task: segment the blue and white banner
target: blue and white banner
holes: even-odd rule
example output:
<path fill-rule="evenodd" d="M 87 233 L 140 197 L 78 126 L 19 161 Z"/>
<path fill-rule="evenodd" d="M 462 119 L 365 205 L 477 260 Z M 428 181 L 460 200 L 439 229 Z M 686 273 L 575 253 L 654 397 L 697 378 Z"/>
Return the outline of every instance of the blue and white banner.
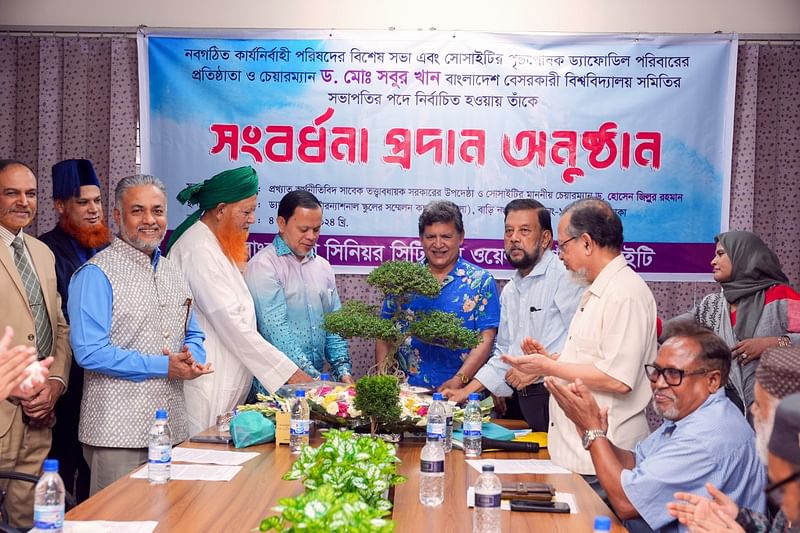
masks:
<path fill-rule="evenodd" d="M 737 39 L 735 35 L 559 35 L 440 32 L 173 30 L 144 29 L 139 34 L 142 170 L 162 178 L 169 185 L 169 226 L 174 229 L 191 210 L 173 199 L 180 189 L 231 167 L 253 165 L 261 179 L 257 222 L 251 229 L 253 251 L 273 238 L 278 201 L 288 191 L 300 188 L 310 191 L 324 204 L 324 229 L 317 250 L 341 272 L 366 272 L 386 260 L 419 258 L 417 219 L 424 204 L 437 199 L 453 200 L 463 212 L 467 234 L 462 254 L 468 260 L 508 277 L 509 267 L 502 252 L 503 207 L 514 198 L 536 198 L 552 211 L 555 223 L 564 206 L 578 198 L 597 197 L 609 201 L 622 217 L 625 234 L 624 254 L 632 266 L 650 280 L 708 279 L 715 235 L 727 229 L 729 200 Z"/>

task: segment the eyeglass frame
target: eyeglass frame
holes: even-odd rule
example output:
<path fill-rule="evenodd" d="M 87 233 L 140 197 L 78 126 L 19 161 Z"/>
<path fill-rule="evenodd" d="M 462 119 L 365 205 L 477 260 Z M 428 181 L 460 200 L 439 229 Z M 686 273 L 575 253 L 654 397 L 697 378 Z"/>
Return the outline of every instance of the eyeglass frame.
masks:
<path fill-rule="evenodd" d="M 645 364 L 644 367 L 647 379 L 652 383 L 657 383 L 659 377 L 663 377 L 666 384 L 671 387 L 675 387 L 680 386 L 683 382 L 684 377 L 689 376 L 706 374 L 713 371 L 713 369 L 707 369 L 703 368 L 693 371 L 689 371 L 672 367 L 665 367 L 663 368 L 654 364 Z M 677 383 L 671 383 L 668 379 L 665 373 L 667 371 L 675 371 L 679 373 L 679 379 Z M 650 378 L 650 368 L 652 368 L 655 373 L 655 379 Z"/>
<path fill-rule="evenodd" d="M 578 236 L 575 236 L 562 242 L 556 241 L 557 246 L 559 250 L 557 250 L 559 254 L 563 253 L 564 247 L 569 243 L 574 240 L 578 238 Z"/>
<path fill-rule="evenodd" d="M 800 478 L 800 471 L 799 469 L 782 480 L 774 483 L 769 483 L 763 490 L 765 495 L 769 496 L 773 492 L 780 488 L 797 479 Z"/>

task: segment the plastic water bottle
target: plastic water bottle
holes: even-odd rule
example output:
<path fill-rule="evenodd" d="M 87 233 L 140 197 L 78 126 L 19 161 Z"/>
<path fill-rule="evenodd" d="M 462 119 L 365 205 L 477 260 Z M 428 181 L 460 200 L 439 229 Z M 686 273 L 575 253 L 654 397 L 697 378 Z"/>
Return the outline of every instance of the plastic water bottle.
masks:
<path fill-rule="evenodd" d="M 419 499 L 422 504 L 428 506 L 438 506 L 443 502 L 444 494 L 445 475 L 444 470 L 445 455 L 442 439 L 429 437 L 421 452 L 420 469 Z"/>
<path fill-rule="evenodd" d="M 482 465 L 482 473 L 478 478 L 474 487 L 475 493 L 475 507 L 473 525 L 473 533 L 501 533 L 501 501 L 502 485 L 499 479 L 495 473 L 493 465 Z"/>
<path fill-rule="evenodd" d="M 446 412 L 442 399 L 442 393 L 434 393 L 433 401 L 428 410 L 427 441 L 421 452 L 420 463 L 420 475 L 419 498 L 422 504 L 428 506 L 439 506 L 444 500 L 444 462 L 445 458 L 444 443 L 446 432 Z"/>
<path fill-rule="evenodd" d="M 443 444 L 446 437 L 447 412 L 443 400 L 442 394 L 437 392 L 433 394 L 433 401 L 428 410 L 427 435 L 427 440 L 437 439 L 441 440 Z"/>
<path fill-rule="evenodd" d="M 309 443 L 309 408 L 305 396 L 305 390 L 295 390 L 295 399 L 291 405 L 290 416 L 290 448 L 292 454 L 299 454 L 304 446 Z"/>
<path fill-rule="evenodd" d="M 171 431 L 168 424 L 168 414 L 166 410 L 160 409 L 156 411 L 155 422 L 149 431 L 148 448 L 148 479 L 151 484 L 161 484 L 165 483 L 170 479 L 170 475 L 172 451 L 172 442 Z"/>
<path fill-rule="evenodd" d="M 43 474 L 35 486 L 34 515 L 34 531 L 43 531 L 59 533 L 63 531 L 63 527 L 65 511 L 65 489 L 62 479 L 58 473 L 59 463 L 57 459 L 45 459 L 43 466 Z"/>
<path fill-rule="evenodd" d="M 595 517 L 593 529 L 593 533 L 606 533 L 610 532 L 611 528 L 611 520 L 609 516 L 600 515 Z"/>
<path fill-rule="evenodd" d="M 480 395 L 477 393 L 470 393 L 467 404 L 464 411 L 463 434 L 464 453 L 468 457 L 477 457 L 481 455 L 482 421 L 482 415 L 479 401 Z"/>
<path fill-rule="evenodd" d="M 444 449 L 445 453 L 450 453 L 452 449 L 453 416 L 453 411 L 452 407 L 449 402 L 445 399 L 442 403 L 445 409 L 446 424 L 445 429 Z"/>

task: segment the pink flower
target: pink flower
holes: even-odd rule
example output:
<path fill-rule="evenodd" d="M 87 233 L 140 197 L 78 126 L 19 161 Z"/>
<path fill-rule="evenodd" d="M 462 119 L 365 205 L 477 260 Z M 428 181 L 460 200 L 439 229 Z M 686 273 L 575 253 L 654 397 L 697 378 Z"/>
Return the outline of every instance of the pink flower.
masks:
<path fill-rule="evenodd" d="M 333 390 L 331 386 L 322 386 L 324 387 L 320 387 L 317 391 L 318 396 L 324 396 L 331 392 Z"/>
<path fill-rule="evenodd" d="M 426 405 L 422 405 L 418 407 L 417 412 L 420 416 L 426 416 L 428 411 L 428 406 Z"/>
<path fill-rule="evenodd" d="M 347 395 L 351 397 L 355 397 L 356 396 L 356 392 L 355 388 L 351 388 L 353 387 L 347 389 Z"/>
<path fill-rule="evenodd" d="M 338 408 L 338 416 L 342 417 L 346 417 L 348 414 L 348 404 L 345 402 L 339 401 L 337 402 Z"/>

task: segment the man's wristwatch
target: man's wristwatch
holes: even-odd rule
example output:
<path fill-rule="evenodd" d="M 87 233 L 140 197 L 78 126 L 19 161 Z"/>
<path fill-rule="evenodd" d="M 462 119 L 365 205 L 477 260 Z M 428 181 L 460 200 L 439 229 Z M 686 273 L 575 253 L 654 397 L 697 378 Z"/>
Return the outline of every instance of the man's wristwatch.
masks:
<path fill-rule="evenodd" d="M 599 429 L 592 429 L 584 432 L 582 439 L 582 444 L 584 449 L 589 450 L 593 442 L 599 437 L 606 438 L 606 431 Z"/>
<path fill-rule="evenodd" d="M 460 372 L 459 372 L 454 375 L 459 378 L 460 378 L 462 385 L 466 385 L 470 382 L 470 378 L 469 378 L 464 374 Z"/>

